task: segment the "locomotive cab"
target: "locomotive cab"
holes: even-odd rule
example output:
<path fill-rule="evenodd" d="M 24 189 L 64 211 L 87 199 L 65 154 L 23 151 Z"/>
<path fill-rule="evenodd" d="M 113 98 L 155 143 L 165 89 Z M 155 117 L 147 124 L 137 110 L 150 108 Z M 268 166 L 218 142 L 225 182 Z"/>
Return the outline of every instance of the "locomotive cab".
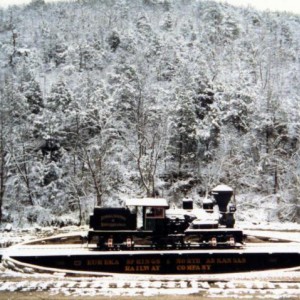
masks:
<path fill-rule="evenodd" d="M 136 212 L 140 206 L 142 209 L 142 229 L 157 232 L 164 230 L 165 226 L 165 211 L 169 206 L 166 199 L 160 198 L 143 198 L 139 199 L 128 199 L 125 204 L 128 207 L 135 207 Z"/>

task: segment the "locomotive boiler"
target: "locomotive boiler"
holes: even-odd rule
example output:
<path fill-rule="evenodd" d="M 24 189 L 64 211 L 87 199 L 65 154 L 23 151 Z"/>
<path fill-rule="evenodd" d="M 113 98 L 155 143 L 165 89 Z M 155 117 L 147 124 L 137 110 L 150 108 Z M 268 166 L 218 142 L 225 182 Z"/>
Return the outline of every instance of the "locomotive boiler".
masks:
<path fill-rule="evenodd" d="M 196 208 L 191 199 L 183 199 L 181 208 L 171 208 L 165 199 L 161 198 L 152 198 L 130 199 L 127 200 L 124 207 L 95 207 L 93 213 L 90 217 L 90 229 L 88 232 L 88 241 L 89 245 L 96 245 L 96 249 L 107 250 L 119 250 L 184 249 L 211 248 L 231 248 L 242 247 L 244 240 L 244 236 L 242 230 L 234 229 L 235 220 L 234 215 L 236 210 L 235 206 L 232 202 L 233 189 L 225 185 L 219 185 L 211 191 L 212 198 L 204 200 L 201 208 Z"/>

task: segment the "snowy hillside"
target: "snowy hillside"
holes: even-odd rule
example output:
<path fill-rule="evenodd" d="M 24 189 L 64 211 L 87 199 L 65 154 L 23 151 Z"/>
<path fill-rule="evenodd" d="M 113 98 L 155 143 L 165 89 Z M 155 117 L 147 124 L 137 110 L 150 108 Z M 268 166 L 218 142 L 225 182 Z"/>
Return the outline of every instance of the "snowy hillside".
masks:
<path fill-rule="evenodd" d="M 34 0 L 28 5 L 0 10 L 0 223 L 20 226 L 33 224 L 58 226 L 85 223 L 94 205 L 119 205 L 126 197 L 158 196 L 167 198 L 170 203 L 179 203 L 186 195 L 198 201 L 220 182 L 231 186 L 243 200 L 238 202 L 241 220 L 245 221 L 259 208 L 265 221 L 281 221 L 300 222 L 299 196 L 300 190 L 299 114 L 300 92 L 300 16 L 286 13 L 259 12 L 249 8 L 238 8 L 212 1 L 160 0 L 126 0 L 102 1 L 98 0 L 46 3 L 42 0 Z"/>

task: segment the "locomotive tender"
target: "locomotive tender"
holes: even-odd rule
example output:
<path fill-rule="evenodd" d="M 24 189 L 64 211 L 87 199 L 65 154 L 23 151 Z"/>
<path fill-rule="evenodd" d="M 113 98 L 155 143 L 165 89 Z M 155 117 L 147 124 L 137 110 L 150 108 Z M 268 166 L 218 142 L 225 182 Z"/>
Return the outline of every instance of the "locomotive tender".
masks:
<path fill-rule="evenodd" d="M 193 200 L 187 199 L 183 199 L 182 208 L 170 208 L 166 200 L 162 198 L 154 198 L 128 199 L 123 207 L 116 208 L 112 207 L 95 207 L 93 215 L 90 216 L 90 229 L 88 233 L 88 245 L 95 244 L 98 250 L 120 250 L 183 249 L 214 248 L 234 248 L 243 246 L 244 236 L 242 230 L 233 229 L 235 223 L 234 214 L 236 210 L 235 206 L 229 204 L 233 195 L 233 190 L 229 187 L 225 185 L 220 185 L 212 190 L 213 200 L 207 200 L 203 202 L 203 207 L 199 209 L 194 208 Z"/>

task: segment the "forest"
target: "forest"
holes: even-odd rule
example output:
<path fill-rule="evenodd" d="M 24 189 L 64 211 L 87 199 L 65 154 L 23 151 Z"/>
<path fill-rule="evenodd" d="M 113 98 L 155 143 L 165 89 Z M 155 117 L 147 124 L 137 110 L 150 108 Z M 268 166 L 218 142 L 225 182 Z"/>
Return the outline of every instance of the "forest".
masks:
<path fill-rule="evenodd" d="M 81 0 L 47 3 L 43 0 L 32 0 L 30 4 L 0 10 L 0 224 L 57 226 L 85 224 L 94 205 L 119 206 L 127 197 L 164 197 L 171 203 L 178 204 L 185 196 L 200 202 L 212 188 L 221 183 L 232 186 L 238 195 L 245 195 L 249 208 L 254 195 L 272 208 L 274 220 L 300 222 L 300 108 L 300 15 L 258 10 L 251 8 L 241 8 L 206 0 Z M 240 209 L 247 208 L 240 203 Z"/>

